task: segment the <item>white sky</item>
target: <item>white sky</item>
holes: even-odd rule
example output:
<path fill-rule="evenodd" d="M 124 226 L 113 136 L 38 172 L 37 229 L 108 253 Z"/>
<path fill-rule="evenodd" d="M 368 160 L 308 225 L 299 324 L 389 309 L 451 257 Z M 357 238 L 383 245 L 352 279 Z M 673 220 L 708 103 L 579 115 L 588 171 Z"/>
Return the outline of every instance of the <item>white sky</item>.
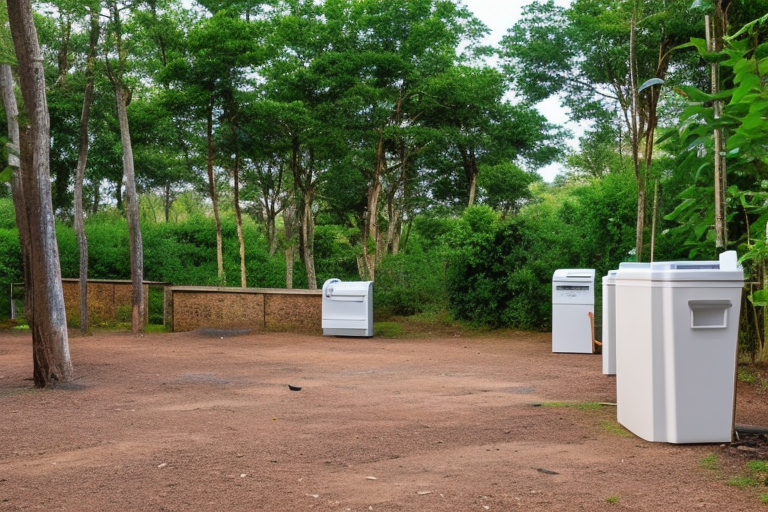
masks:
<path fill-rule="evenodd" d="M 488 44 L 496 45 L 511 27 L 519 20 L 523 6 L 530 4 L 533 0 L 461 0 L 473 14 L 490 28 L 491 33 L 484 42 Z M 552 123 L 564 124 L 574 132 L 574 137 L 570 139 L 570 144 L 573 149 L 578 149 L 578 136 L 581 131 L 578 126 L 567 122 L 567 111 L 560 107 L 558 98 L 550 98 L 537 106 L 538 110 Z M 551 182 L 562 168 L 561 164 L 553 164 L 538 171 L 547 182 Z M 555 0 L 556 4 L 565 7 L 570 6 L 571 0 Z"/>

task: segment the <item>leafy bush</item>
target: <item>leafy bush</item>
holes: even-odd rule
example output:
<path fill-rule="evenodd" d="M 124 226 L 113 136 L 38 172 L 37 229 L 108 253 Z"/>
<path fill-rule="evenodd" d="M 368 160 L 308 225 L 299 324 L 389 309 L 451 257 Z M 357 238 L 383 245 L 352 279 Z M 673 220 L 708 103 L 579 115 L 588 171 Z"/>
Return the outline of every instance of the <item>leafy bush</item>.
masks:
<path fill-rule="evenodd" d="M 357 253 L 350 241 L 350 237 L 354 236 L 359 231 L 355 228 L 347 228 L 335 225 L 320 225 L 315 228 L 314 253 L 318 287 L 322 285 L 327 279 L 336 278 L 343 280 L 358 280 Z"/>
<path fill-rule="evenodd" d="M 438 251 L 425 252 L 417 240 L 411 240 L 407 252 L 385 257 L 376 272 L 374 291 L 374 304 L 377 312 L 384 314 L 410 315 L 444 310 L 447 305 L 447 298 L 445 284 L 445 263 L 442 253 Z"/>

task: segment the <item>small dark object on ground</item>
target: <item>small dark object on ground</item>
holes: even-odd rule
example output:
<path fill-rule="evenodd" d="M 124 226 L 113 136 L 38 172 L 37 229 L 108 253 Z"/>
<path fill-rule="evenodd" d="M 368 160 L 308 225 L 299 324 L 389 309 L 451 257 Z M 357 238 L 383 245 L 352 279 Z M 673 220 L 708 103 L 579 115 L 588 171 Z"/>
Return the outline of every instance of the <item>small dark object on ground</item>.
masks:
<path fill-rule="evenodd" d="M 559 473 L 555 471 L 550 470 L 543 468 L 536 468 L 537 471 L 544 474 L 553 475 L 558 475 Z"/>
<path fill-rule="evenodd" d="M 299 391 L 303 388 L 300 387 L 289 385 L 288 386 L 291 391 Z"/>

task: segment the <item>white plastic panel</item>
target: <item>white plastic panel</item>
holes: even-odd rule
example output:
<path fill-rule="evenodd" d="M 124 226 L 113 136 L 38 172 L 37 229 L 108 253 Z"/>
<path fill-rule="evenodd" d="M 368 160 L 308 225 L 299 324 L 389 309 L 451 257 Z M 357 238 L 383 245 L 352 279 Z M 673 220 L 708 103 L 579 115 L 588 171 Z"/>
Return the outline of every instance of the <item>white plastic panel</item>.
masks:
<path fill-rule="evenodd" d="M 616 345 L 617 417 L 620 424 L 647 441 L 678 443 L 717 443 L 730 441 L 733 421 L 733 404 L 739 316 L 744 273 L 728 264 L 720 268 L 662 268 L 646 270 L 641 279 L 633 269 L 621 270 L 616 275 Z"/>
<path fill-rule="evenodd" d="M 337 279 L 330 279 L 323 284 L 322 313 L 322 326 L 324 335 L 367 337 L 373 336 L 373 281 L 355 282 L 343 282 Z"/>

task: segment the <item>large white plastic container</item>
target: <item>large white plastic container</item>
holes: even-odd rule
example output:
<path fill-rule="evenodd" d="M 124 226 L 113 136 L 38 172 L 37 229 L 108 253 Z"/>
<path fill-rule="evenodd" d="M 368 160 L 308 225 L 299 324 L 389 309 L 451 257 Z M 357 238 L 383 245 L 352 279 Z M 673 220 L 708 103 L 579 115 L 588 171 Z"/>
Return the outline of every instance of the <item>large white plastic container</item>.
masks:
<path fill-rule="evenodd" d="M 329 279 L 324 284 L 322 290 L 322 326 L 324 335 L 362 337 L 372 337 L 374 333 L 373 322 L 373 281 L 349 282 L 343 282 L 338 279 Z"/>
<path fill-rule="evenodd" d="M 589 313 L 594 313 L 595 269 L 559 269 L 553 274 L 552 291 L 552 352 L 579 353 L 593 353 L 593 339 Z"/>
<path fill-rule="evenodd" d="M 668 262 L 652 263 L 647 269 L 637 268 L 619 269 L 616 275 L 616 336 L 617 416 L 620 424 L 647 441 L 678 443 L 710 443 L 731 441 L 733 423 L 735 373 L 739 316 L 743 281 L 743 270 L 737 266 L 735 251 L 722 254 L 719 261 L 705 262 Z"/>
<path fill-rule="evenodd" d="M 616 375 L 616 304 L 615 293 L 616 275 L 619 270 L 610 270 L 607 275 L 602 278 L 602 352 L 603 374 L 608 375 Z M 621 262 L 619 269 L 640 268 L 649 268 L 650 263 L 630 262 Z"/>
<path fill-rule="evenodd" d="M 617 270 L 610 270 L 608 274 L 602 278 L 602 370 L 604 375 L 616 375 L 616 356 L 615 351 L 616 329 L 616 317 L 615 284 Z"/>

